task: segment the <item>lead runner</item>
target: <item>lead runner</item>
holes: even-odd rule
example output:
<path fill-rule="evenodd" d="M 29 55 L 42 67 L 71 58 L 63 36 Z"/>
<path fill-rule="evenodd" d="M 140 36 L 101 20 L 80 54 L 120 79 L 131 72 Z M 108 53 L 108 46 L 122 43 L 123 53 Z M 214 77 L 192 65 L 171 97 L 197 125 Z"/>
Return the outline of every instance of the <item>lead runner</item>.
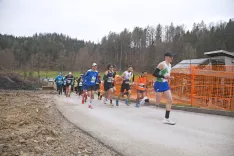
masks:
<path fill-rule="evenodd" d="M 170 64 L 173 60 L 174 54 L 171 52 L 166 52 L 164 55 L 165 60 L 163 62 L 159 63 L 156 69 L 152 75 L 156 77 L 156 81 L 154 84 L 154 89 L 156 93 L 156 104 L 160 104 L 161 98 L 161 93 L 165 93 L 164 94 L 167 100 L 166 108 L 165 119 L 162 121 L 166 124 L 175 125 L 176 122 L 175 122 L 170 119 L 169 119 L 172 103 L 172 96 L 168 81 L 175 78 L 171 76 L 170 77 L 171 68 L 171 64 Z"/>

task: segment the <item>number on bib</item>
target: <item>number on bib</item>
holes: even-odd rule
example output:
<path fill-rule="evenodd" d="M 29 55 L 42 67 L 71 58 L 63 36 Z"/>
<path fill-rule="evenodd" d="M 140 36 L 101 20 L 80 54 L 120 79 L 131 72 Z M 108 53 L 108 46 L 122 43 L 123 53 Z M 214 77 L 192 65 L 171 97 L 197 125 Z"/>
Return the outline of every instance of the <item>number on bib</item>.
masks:
<path fill-rule="evenodd" d="M 95 83 L 96 79 L 97 78 L 93 76 L 91 80 L 91 83 Z"/>
<path fill-rule="evenodd" d="M 112 81 L 112 77 L 108 77 L 108 78 L 107 82 L 111 83 Z"/>

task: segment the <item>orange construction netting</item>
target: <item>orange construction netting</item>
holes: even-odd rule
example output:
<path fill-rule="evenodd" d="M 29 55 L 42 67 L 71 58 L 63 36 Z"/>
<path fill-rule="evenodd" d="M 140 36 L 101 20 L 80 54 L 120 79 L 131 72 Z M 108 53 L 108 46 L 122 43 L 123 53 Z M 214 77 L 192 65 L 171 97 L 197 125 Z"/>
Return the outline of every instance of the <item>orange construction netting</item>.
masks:
<path fill-rule="evenodd" d="M 175 79 L 169 82 L 173 97 L 173 104 L 178 105 L 183 105 L 194 106 L 204 108 L 209 108 L 221 110 L 229 110 L 234 111 L 234 66 L 212 66 L 208 65 L 204 66 L 191 66 L 187 68 L 182 68 L 172 69 L 171 75 L 175 77 Z M 147 78 L 148 82 L 147 96 L 150 100 L 150 104 L 155 104 L 156 98 L 156 93 L 154 92 L 153 85 L 156 78 L 149 74 Z M 137 93 L 136 88 L 137 76 L 134 83 L 131 87 L 132 94 L 131 95 L 131 99 L 136 99 Z M 116 90 L 115 96 L 119 96 L 122 81 L 120 79 L 116 79 L 116 84 L 115 82 Z M 162 102 L 166 104 L 166 99 L 162 97 Z M 101 85 L 101 89 L 103 92 L 103 85 Z"/>

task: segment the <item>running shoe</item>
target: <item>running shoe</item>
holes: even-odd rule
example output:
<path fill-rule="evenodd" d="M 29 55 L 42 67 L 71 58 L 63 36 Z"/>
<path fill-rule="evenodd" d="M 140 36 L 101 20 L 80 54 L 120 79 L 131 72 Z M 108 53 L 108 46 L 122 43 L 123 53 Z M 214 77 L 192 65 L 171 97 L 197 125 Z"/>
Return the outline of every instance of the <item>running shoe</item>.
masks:
<path fill-rule="evenodd" d="M 128 107 L 129 105 L 128 100 L 125 100 L 125 103 Z"/>
<path fill-rule="evenodd" d="M 163 123 L 171 125 L 175 125 L 176 123 L 176 122 L 169 119 L 166 119 L 166 117 L 163 121 Z"/>
<path fill-rule="evenodd" d="M 138 108 L 140 107 L 140 103 L 139 101 L 136 105 L 137 109 Z"/>
<path fill-rule="evenodd" d="M 107 104 L 107 99 L 105 99 L 103 100 L 104 104 Z"/>
<path fill-rule="evenodd" d="M 89 105 L 88 108 L 93 109 L 92 105 Z"/>
<path fill-rule="evenodd" d="M 116 106 L 119 106 L 119 102 L 120 101 L 116 100 Z"/>

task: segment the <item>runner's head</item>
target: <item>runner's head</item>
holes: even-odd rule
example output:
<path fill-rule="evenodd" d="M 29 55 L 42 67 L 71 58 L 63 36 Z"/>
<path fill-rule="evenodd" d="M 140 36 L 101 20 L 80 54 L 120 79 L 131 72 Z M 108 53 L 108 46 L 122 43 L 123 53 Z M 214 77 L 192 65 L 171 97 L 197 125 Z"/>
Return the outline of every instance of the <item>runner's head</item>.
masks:
<path fill-rule="evenodd" d="M 83 77 L 83 74 L 80 74 L 80 77 Z"/>
<path fill-rule="evenodd" d="M 92 70 L 96 70 L 97 69 L 97 65 L 98 64 L 94 63 L 92 65 Z"/>
<path fill-rule="evenodd" d="M 131 72 L 133 72 L 133 68 L 132 65 L 129 65 L 128 67 L 128 71 Z"/>
<path fill-rule="evenodd" d="M 70 71 L 68 75 L 72 75 L 72 71 L 71 73 Z"/>
<path fill-rule="evenodd" d="M 59 76 L 62 76 L 62 74 L 63 73 L 59 72 Z"/>
<path fill-rule="evenodd" d="M 113 65 L 109 64 L 108 63 L 107 70 L 112 71 L 113 71 Z"/>
<path fill-rule="evenodd" d="M 145 70 L 143 71 L 142 72 L 142 76 L 145 77 L 147 76 L 147 71 Z"/>
<path fill-rule="evenodd" d="M 166 61 L 170 63 L 172 62 L 175 55 L 176 54 L 174 54 L 171 52 L 167 52 L 164 54 L 165 60 Z"/>

